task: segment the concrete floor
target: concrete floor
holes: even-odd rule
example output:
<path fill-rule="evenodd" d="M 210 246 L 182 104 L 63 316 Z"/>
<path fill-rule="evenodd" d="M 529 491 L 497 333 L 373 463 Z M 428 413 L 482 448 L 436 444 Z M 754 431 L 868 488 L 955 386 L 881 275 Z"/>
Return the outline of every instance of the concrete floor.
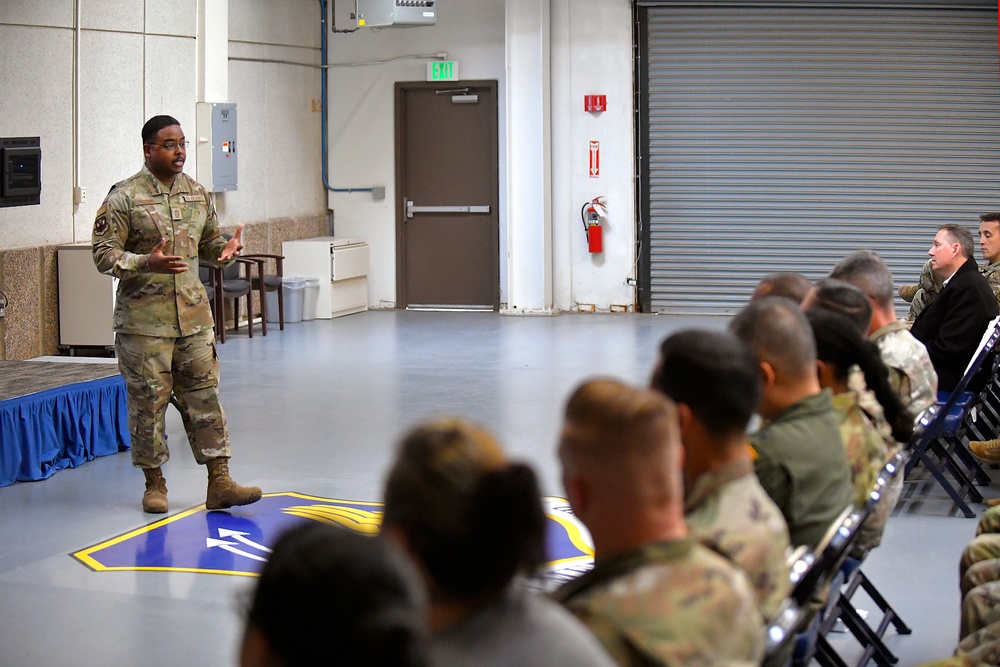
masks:
<path fill-rule="evenodd" d="M 639 315 L 563 315 L 555 317 L 515 317 L 481 313 L 431 313 L 384 311 L 290 324 L 281 333 L 274 324 L 266 337 L 233 331 L 219 348 L 222 365 L 222 395 L 230 426 L 233 474 L 241 483 L 260 485 L 266 493 L 294 492 L 302 497 L 377 502 L 398 435 L 422 419 L 442 415 L 465 416 L 494 431 L 514 458 L 526 459 L 538 470 L 545 494 L 562 495 L 554 450 L 564 398 L 585 376 L 606 375 L 645 385 L 661 338 L 674 331 L 692 326 L 723 328 L 726 319 Z M 205 531 L 205 513 L 182 514 L 204 502 L 205 472 L 191 460 L 177 413 L 170 411 L 167 424 L 174 457 L 165 467 L 173 522 L 144 534 L 159 519 L 140 512 L 142 478 L 126 453 L 99 459 L 46 480 L 0 488 L 0 667 L 28 665 L 235 665 L 241 623 L 240 607 L 253 578 L 186 571 L 93 571 L 71 555 L 89 547 L 121 542 L 134 530 L 142 541 L 136 553 L 152 553 L 177 566 L 187 557 L 178 543 L 186 521 L 201 521 L 196 530 Z M 957 561 L 963 545 L 974 535 L 975 521 L 959 517 L 932 487 L 932 501 L 908 504 L 890 522 L 882 546 L 868 558 L 863 569 L 915 631 L 908 637 L 889 636 L 903 667 L 950 655 L 958 629 Z M 227 513 L 251 533 L 272 521 L 264 502 Z M 846 658 L 854 650 L 847 635 L 834 640 Z M 232 545 L 226 564 L 241 561 Z M 208 551 L 201 536 L 195 555 Z"/>

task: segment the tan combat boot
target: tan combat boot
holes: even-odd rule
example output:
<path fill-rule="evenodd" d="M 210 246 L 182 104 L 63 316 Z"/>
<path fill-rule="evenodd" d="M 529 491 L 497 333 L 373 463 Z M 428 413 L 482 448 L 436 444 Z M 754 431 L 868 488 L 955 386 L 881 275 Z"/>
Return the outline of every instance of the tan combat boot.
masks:
<path fill-rule="evenodd" d="M 207 465 L 209 478 L 206 503 L 207 510 L 224 509 L 254 503 L 261 499 L 262 493 L 260 487 L 245 487 L 238 484 L 231 479 L 229 474 L 227 457 L 220 457 L 208 461 Z"/>
<path fill-rule="evenodd" d="M 143 511 L 149 513 L 166 513 L 168 508 L 167 499 L 167 488 L 160 467 L 143 469 L 145 477 L 145 491 L 143 495 L 142 502 Z"/>
<path fill-rule="evenodd" d="M 908 303 L 912 301 L 916 293 L 920 289 L 920 285 L 901 285 L 898 290 L 898 293 L 901 298 Z"/>
<path fill-rule="evenodd" d="M 992 463 L 1000 462 L 1000 438 L 986 441 L 970 441 L 969 446 L 972 453 L 978 458 L 984 461 Z"/>

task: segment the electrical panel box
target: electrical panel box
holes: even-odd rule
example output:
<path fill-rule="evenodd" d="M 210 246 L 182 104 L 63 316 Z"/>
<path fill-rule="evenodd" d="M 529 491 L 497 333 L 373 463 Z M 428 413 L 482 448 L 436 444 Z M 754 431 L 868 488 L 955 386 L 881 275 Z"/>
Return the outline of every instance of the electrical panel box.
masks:
<path fill-rule="evenodd" d="M 431 26 L 436 24 L 436 2 L 432 0 L 357 0 L 355 17 L 358 27 L 398 27 Z"/>
<path fill-rule="evenodd" d="M 0 138 L 0 207 L 35 205 L 40 204 L 41 180 L 41 154 L 39 137 Z"/>
<path fill-rule="evenodd" d="M 238 179 L 237 132 L 237 111 L 235 103 L 198 103 L 196 116 L 197 134 L 197 179 L 209 192 L 232 191 L 237 190 Z"/>

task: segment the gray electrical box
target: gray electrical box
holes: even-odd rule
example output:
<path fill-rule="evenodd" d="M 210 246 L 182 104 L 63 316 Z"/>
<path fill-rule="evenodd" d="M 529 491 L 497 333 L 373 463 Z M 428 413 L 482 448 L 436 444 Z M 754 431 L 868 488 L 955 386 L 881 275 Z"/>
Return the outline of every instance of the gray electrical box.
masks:
<path fill-rule="evenodd" d="M 238 180 L 237 131 L 237 111 L 235 103 L 197 103 L 197 156 L 196 160 L 197 172 L 197 179 L 209 192 L 232 191 L 237 190 Z"/>
<path fill-rule="evenodd" d="M 436 0 L 357 0 L 357 11 L 355 17 L 358 27 L 400 27 L 431 26 L 436 24 Z"/>

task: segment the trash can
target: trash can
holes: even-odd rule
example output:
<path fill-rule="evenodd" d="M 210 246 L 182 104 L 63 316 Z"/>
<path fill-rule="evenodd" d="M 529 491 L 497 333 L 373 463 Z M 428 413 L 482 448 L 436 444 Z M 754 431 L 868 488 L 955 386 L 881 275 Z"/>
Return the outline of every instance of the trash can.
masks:
<path fill-rule="evenodd" d="M 286 323 L 294 323 L 301 322 L 303 318 L 303 311 L 304 295 L 306 284 L 308 278 L 296 277 L 283 277 L 282 284 L 284 307 L 284 318 Z M 270 320 L 271 314 L 270 301 L 268 304 L 268 315 Z M 277 315 L 277 304 L 275 299 L 274 313 Z"/>
<path fill-rule="evenodd" d="M 310 321 L 316 319 L 317 311 L 320 282 L 320 278 L 307 278 L 305 281 L 305 286 L 303 294 L 303 321 Z"/>

